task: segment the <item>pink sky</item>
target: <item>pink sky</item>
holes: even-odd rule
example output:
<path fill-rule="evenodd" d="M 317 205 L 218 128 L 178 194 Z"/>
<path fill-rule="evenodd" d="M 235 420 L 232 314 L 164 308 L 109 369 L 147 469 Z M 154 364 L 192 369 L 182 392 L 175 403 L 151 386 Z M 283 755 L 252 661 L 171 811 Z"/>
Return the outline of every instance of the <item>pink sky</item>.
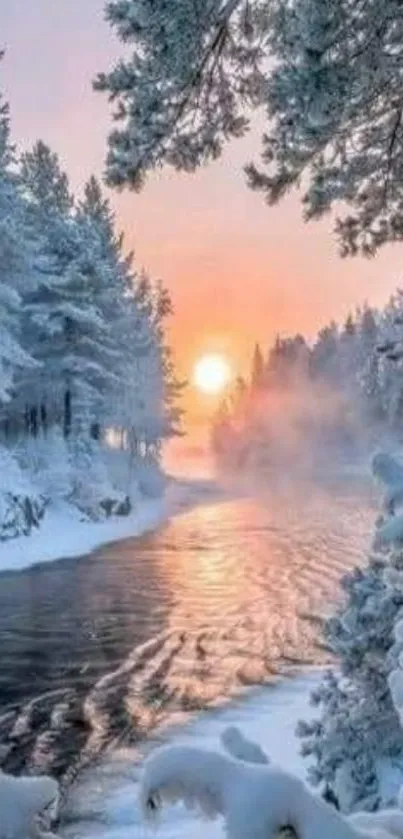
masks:
<path fill-rule="evenodd" d="M 125 230 L 128 247 L 135 246 L 137 264 L 165 281 L 172 294 L 176 313 L 171 332 L 178 367 L 187 376 L 196 357 L 205 350 L 223 350 L 230 356 L 237 371 L 245 372 L 255 339 L 266 346 L 277 332 L 303 331 L 310 337 L 325 320 L 343 318 L 349 309 L 366 299 L 375 305 L 384 302 L 399 282 L 403 251 L 401 247 L 385 248 L 375 260 L 340 260 L 330 229 L 330 219 L 320 224 L 303 225 L 296 195 L 275 209 L 268 209 L 261 196 L 247 190 L 241 164 L 259 153 L 259 132 L 255 131 L 245 139 L 232 145 L 220 161 L 192 176 L 179 175 L 171 170 L 151 178 L 141 195 L 130 193 L 111 196 L 121 226 Z M 27 147 L 40 136 L 59 153 L 76 190 L 92 172 L 101 173 L 110 118 L 104 97 L 91 91 L 91 80 L 97 71 L 107 69 L 120 48 L 103 20 L 103 0 L 13 0 L 0 6 L 1 43 L 7 50 L 1 69 L 0 87 L 11 102 L 14 140 Z"/>

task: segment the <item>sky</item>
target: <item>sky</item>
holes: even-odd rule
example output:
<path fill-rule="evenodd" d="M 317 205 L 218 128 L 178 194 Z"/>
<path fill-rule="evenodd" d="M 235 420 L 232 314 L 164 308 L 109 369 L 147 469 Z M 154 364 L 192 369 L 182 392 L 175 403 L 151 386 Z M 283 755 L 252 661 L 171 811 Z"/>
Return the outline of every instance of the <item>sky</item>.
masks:
<path fill-rule="evenodd" d="M 140 195 L 129 192 L 111 195 L 120 228 L 125 231 L 127 246 L 135 249 L 137 265 L 165 283 L 171 291 L 175 312 L 169 332 L 180 374 L 188 378 L 195 360 L 205 351 L 219 351 L 228 355 L 236 373 L 246 373 L 256 339 L 266 348 L 275 335 L 301 331 L 311 338 L 325 321 L 344 318 L 350 309 L 364 301 L 382 305 L 399 283 L 403 254 L 403 246 L 387 247 L 373 260 L 340 260 L 331 230 L 331 220 L 305 225 L 301 218 L 298 195 L 292 195 L 276 208 L 267 208 L 261 195 L 247 189 L 242 164 L 259 156 L 260 132 L 256 125 L 247 137 L 233 143 L 219 161 L 192 175 L 183 175 L 167 169 L 151 177 Z M 59 153 L 76 193 L 91 173 L 102 175 L 110 120 L 109 106 L 104 95 L 92 91 L 91 81 L 98 71 L 107 71 L 123 49 L 103 19 L 104 0 L 1 0 L 0 5 L 0 46 L 6 47 L 6 56 L 0 67 L 0 88 L 10 100 L 14 140 L 25 148 L 41 137 Z M 193 412 L 202 414 L 214 407 L 193 395 Z"/>

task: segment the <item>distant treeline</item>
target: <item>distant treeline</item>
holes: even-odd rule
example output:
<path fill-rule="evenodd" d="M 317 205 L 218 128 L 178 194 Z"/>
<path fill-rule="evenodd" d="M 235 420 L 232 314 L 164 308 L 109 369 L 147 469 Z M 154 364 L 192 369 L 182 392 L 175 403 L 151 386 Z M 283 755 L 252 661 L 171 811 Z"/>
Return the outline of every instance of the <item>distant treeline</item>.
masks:
<path fill-rule="evenodd" d="M 221 464 L 237 468 L 249 464 L 256 466 L 270 466 L 287 460 L 302 463 L 343 453 L 349 457 L 387 437 L 400 441 L 403 437 L 403 375 L 400 336 L 403 332 L 403 292 L 398 290 L 382 312 L 366 306 L 347 317 L 344 325 L 340 326 L 333 322 L 321 329 L 311 345 L 302 335 L 277 338 L 265 357 L 259 345 L 255 346 L 249 378 L 239 379 L 232 391 L 222 403 L 214 419 L 212 430 L 212 447 Z"/>

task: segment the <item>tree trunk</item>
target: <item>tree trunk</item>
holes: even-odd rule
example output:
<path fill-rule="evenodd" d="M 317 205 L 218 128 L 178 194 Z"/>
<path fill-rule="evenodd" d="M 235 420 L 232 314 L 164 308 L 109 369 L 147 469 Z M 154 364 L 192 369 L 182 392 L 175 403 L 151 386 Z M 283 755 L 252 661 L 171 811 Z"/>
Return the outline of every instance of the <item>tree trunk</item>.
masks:
<path fill-rule="evenodd" d="M 63 428 L 63 433 L 65 440 L 69 437 L 71 433 L 72 417 L 71 392 L 69 388 L 65 390 L 64 399 L 64 405 Z"/>
<path fill-rule="evenodd" d="M 47 419 L 47 410 L 46 405 L 42 402 L 40 409 L 40 415 L 42 431 L 46 436 L 48 428 Z"/>
<path fill-rule="evenodd" d="M 99 441 L 101 436 L 101 428 L 100 423 L 96 422 L 91 424 L 91 429 L 90 434 L 92 439 L 96 441 Z"/>
<path fill-rule="evenodd" d="M 31 406 L 29 413 L 29 427 L 30 433 L 33 437 L 37 437 L 38 431 L 38 410 L 36 406 Z"/>

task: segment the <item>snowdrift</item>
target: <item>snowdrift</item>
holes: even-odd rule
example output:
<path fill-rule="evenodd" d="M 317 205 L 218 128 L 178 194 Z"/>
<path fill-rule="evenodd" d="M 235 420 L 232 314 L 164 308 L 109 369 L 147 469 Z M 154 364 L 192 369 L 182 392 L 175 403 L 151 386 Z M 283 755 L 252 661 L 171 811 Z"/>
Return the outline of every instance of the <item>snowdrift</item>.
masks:
<path fill-rule="evenodd" d="M 43 519 L 53 519 L 55 512 L 63 511 L 64 520 L 70 517 L 78 521 L 96 523 L 128 516 L 139 508 L 144 499 L 160 499 L 167 484 L 158 462 L 150 458 L 139 458 L 138 462 L 128 462 L 126 453 L 111 449 L 94 441 L 75 439 L 67 443 L 59 432 L 50 432 L 47 436 L 19 443 L 12 452 L 4 447 L 0 447 L 0 541 L 14 540 L 22 536 L 31 536 L 43 523 Z"/>
<path fill-rule="evenodd" d="M 41 839 L 51 839 L 50 827 L 57 817 L 59 802 L 59 788 L 57 782 L 48 776 L 36 777 L 15 777 L 5 774 L 0 769 L 0 839 Z"/>
<path fill-rule="evenodd" d="M 220 754 L 219 752 L 186 746 L 166 746 L 155 750 L 146 760 L 140 786 L 140 805 L 145 820 L 155 820 L 164 801 L 172 803 L 181 800 L 189 807 L 197 807 L 207 819 L 223 815 L 228 839 L 279 839 L 285 836 L 293 836 L 297 839 L 382 839 L 403 839 L 403 812 L 397 809 L 383 811 L 373 814 L 362 813 L 349 817 L 344 817 L 319 797 L 312 794 L 301 780 L 277 767 L 270 765 L 260 765 Z"/>

